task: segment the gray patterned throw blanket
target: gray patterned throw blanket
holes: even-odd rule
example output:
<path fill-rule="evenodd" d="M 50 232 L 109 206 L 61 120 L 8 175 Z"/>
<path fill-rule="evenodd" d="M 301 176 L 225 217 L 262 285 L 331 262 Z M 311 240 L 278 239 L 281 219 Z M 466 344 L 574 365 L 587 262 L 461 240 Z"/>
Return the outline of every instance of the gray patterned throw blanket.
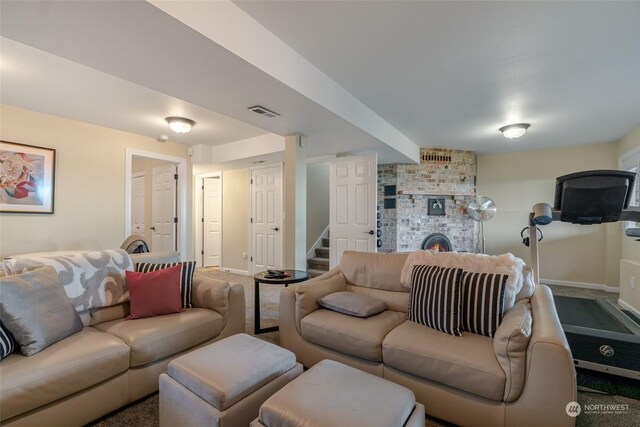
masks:
<path fill-rule="evenodd" d="M 129 295 L 125 280 L 125 270 L 133 270 L 133 263 L 126 251 L 119 249 L 114 250 L 71 252 L 63 252 L 27 255 L 4 260 L 0 266 L 4 274 L 18 274 L 45 265 L 53 266 L 56 270 L 67 295 L 77 311 L 81 311 L 93 308 L 110 306 L 129 300 Z"/>

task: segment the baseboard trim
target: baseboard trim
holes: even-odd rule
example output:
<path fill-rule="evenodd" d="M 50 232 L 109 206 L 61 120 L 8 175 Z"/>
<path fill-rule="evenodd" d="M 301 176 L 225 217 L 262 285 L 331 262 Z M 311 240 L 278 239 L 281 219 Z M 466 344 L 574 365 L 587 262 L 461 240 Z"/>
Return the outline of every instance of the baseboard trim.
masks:
<path fill-rule="evenodd" d="M 620 291 L 619 287 L 614 287 L 602 284 L 598 284 L 578 282 L 558 280 L 548 279 L 540 279 L 540 283 L 545 284 L 563 286 L 580 288 L 589 289 L 601 290 L 606 292 L 615 293 L 619 293 Z"/>
<path fill-rule="evenodd" d="M 630 311 L 636 315 L 636 316 L 640 317 L 640 310 L 637 309 L 628 303 L 621 299 L 618 299 L 618 305 L 619 305 L 624 309 Z"/>
<path fill-rule="evenodd" d="M 220 271 L 223 272 L 231 273 L 241 275 L 246 275 L 246 276 L 250 275 L 248 271 L 247 270 L 243 270 L 231 269 L 222 267 L 221 269 L 220 267 Z"/>

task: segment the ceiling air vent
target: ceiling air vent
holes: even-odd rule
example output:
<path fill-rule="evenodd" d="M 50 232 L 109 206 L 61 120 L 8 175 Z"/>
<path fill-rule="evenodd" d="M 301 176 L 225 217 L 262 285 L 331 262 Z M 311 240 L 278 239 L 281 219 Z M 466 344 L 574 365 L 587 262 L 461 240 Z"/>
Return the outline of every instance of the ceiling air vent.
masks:
<path fill-rule="evenodd" d="M 264 116 L 270 118 L 272 118 L 280 116 L 279 114 L 272 111 L 268 109 L 258 105 L 250 107 L 248 109 L 256 113 Z"/>

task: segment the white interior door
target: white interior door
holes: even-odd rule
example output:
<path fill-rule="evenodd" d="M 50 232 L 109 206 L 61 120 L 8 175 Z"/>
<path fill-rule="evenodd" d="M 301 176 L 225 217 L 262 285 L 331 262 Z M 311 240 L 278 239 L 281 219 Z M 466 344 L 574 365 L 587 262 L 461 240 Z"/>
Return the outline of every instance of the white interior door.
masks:
<path fill-rule="evenodd" d="M 176 247 L 176 227 L 177 223 L 176 208 L 176 203 L 177 169 L 175 165 L 170 165 L 166 166 L 153 168 L 153 198 L 152 203 L 153 207 L 152 246 L 151 250 L 159 252 L 166 251 L 174 251 Z"/>
<path fill-rule="evenodd" d="M 220 177 L 207 177 L 203 179 L 203 267 L 216 266 L 220 266 L 221 234 L 222 200 L 221 196 L 222 190 Z"/>
<path fill-rule="evenodd" d="M 376 252 L 376 228 L 377 170 L 377 155 L 345 157 L 330 161 L 330 268 L 337 266 L 344 251 L 351 250 L 366 252 Z"/>
<path fill-rule="evenodd" d="M 282 249 L 282 165 L 275 166 L 251 170 L 251 255 L 250 263 L 252 274 L 269 269 L 282 269 Z"/>
<path fill-rule="evenodd" d="M 131 207 L 131 230 L 132 234 L 138 234 L 145 235 L 145 176 L 144 172 L 141 172 L 132 176 L 131 183 L 131 196 L 132 200 Z"/>

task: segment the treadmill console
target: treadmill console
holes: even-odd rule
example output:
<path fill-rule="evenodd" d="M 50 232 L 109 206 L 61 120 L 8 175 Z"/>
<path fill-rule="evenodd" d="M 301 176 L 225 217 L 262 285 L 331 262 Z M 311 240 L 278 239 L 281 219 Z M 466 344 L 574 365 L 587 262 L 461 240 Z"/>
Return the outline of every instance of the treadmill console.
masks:
<path fill-rule="evenodd" d="M 574 173 L 556 178 L 556 184 L 554 204 L 554 210 L 560 211 L 560 221 L 586 225 L 612 222 L 617 222 L 620 218 L 622 210 L 628 207 L 635 178 L 635 173 L 631 172 L 615 170 L 594 170 Z"/>

